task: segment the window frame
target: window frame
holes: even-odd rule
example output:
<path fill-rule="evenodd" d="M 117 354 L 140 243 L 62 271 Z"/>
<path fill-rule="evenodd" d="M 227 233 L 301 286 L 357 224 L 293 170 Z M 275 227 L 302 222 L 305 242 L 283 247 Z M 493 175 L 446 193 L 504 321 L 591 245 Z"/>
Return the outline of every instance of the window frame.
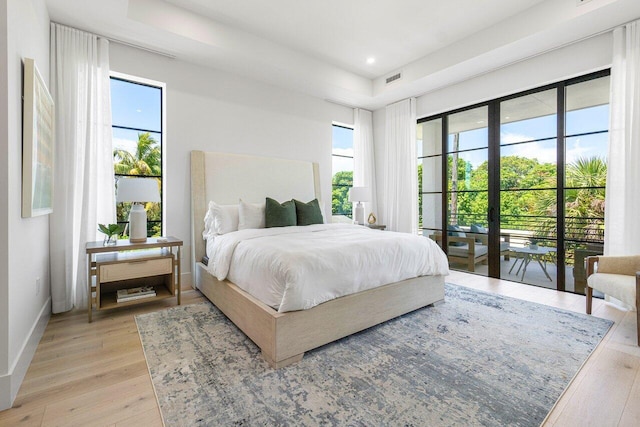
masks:
<path fill-rule="evenodd" d="M 337 185 L 333 184 L 333 178 L 335 174 L 340 171 L 333 171 L 333 157 L 347 158 L 351 159 L 353 163 L 353 167 L 355 167 L 355 159 L 354 161 L 355 152 L 353 156 L 349 156 L 337 154 L 334 154 L 333 137 L 332 139 L 332 150 L 331 154 L 332 158 L 332 178 L 331 195 L 332 193 L 331 202 L 331 213 L 332 217 L 335 215 L 342 215 L 347 217 L 353 220 L 353 205 L 351 212 L 338 212 L 334 214 L 333 209 L 333 189 L 336 187 L 347 187 L 344 185 Z M 350 130 L 352 133 L 352 144 L 351 148 L 354 149 L 353 133 L 355 130 L 353 125 L 343 124 L 345 123 L 332 122 L 332 130 L 337 127 Z M 349 188 L 353 187 L 353 175 L 352 178 L 352 183 Z"/>
<path fill-rule="evenodd" d="M 610 135 L 612 129 L 574 134 L 566 134 L 565 90 L 570 86 L 588 81 L 610 76 L 611 72 L 608 68 L 526 90 L 417 119 L 416 125 L 440 119 L 442 123 L 441 157 L 442 165 L 442 191 L 421 192 L 417 195 L 418 199 L 426 194 L 437 194 L 441 196 L 442 214 L 441 222 L 444 229 L 448 223 L 447 212 L 447 170 L 446 157 L 449 153 L 447 148 L 448 124 L 448 118 L 455 114 L 485 106 L 489 108 L 488 126 L 489 130 L 489 158 L 499 159 L 501 146 L 500 133 L 500 103 L 552 89 L 558 89 L 556 96 L 557 108 L 556 136 L 552 138 L 544 138 L 517 142 L 509 145 L 515 145 L 542 140 L 555 139 L 557 144 L 556 187 L 551 189 L 556 191 L 558 211 L 557 216 L 557 228 L 564 231 L 557 235 L 557 248 L 563 247 L 558 253 L 558 265 L 566 265 L 566 241 L 578 241 L 578 239 L 567 239 L 565 235 L 565 224 L 566 216 L 564 198 L 567 189 L 565 171 L 566 165 L 565 152 L 567 139 L 578 136 L 606 133 Z M 498 167 L 488 173 L 490 194 L 489 201 L 490 211 L 487 216 L 492 217 L 493 207 L 500 211 L 500 172 Z M 500 277 L 499 252 L 489 249 L 489 277 Z M 419 230 L 423 235 L 425 231 L 440 231 L 443 235 L 442 246 L 448 248 L 447 233 L 442 229 L 425 228 L 424 224 L 419 224 Z M 558 269 L 557 276 L 557 290 L 565 291 L 566 279 L 564 269 Z M 489 246 L 496 247 L 499 243 L 497 232 L 489 236 Z M 415 157 L 418 163 L 426 158 L 436 157 L 440 155 L 423 155 Z"/>
<path fill-rule="evenodd" d="M 119 72 L 114 71 L 109 71 L 110 83 L 112 79 L 119 80 L 130 83 L 160 89 L 160 118 L 161 122 L 160 131 L 114 125 L 113 120 L 110 128 L 114 128 L 144 132 L 159 133 L 161 137 L 160 145 L 161 153 L 161 204 L 162 208 L 161 221 L 161 236 L 166 235 L 167 210 L 166 195 L 167 183 L 166 185 L 167 175 L 167 170 L 166 163 L 167 155 L 166 151 L 167 143 L 166 120 L 166 83 L 150 79 Z M 112 144 L 112 154 L 113 152 L 113 142 Z M 116 175 L 114 171 L 114 180 Z M 111 105 L 111 107 L 111 113 L 113 110 Z"/>

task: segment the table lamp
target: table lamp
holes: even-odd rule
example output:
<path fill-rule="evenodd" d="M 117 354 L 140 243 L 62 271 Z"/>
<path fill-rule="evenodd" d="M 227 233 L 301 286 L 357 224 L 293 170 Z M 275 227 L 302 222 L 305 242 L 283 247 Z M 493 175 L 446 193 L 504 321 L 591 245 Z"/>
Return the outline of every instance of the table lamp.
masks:
<path fill-rule="evenodd" d="M 145 242 L 147 239 L 147 214 L 144 206 L 144 202 L 160 202 L 160 196 L 158 188 L 158 181 L 154 178 L 136 178 L 128 177 L 118 179 L 116 199 L 117 203 L 126 202 L 132 202 L 129 218 L 129 230 L 130 242 L 134 243 Z"/>
<path fill-rule="evenodd" d="M 353 203 L 354 202 L 358 202 L 355 209 L 355 219 L 356 223 L 360 225 L 364 225 L 364 208 L 361 202 L 368 202 L 370 199 L 370 191 L 368 187 L 351 187 L 349 190 L 349 201 Z"/>

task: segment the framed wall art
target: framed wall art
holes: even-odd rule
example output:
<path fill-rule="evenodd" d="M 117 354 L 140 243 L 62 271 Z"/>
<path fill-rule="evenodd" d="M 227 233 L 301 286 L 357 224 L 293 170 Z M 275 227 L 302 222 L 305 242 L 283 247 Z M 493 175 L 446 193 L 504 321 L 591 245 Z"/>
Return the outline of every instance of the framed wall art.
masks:
<path fill-rule="evenodd" d="M 27 218 L 51 213 L 53 200 L 54 146 L 55 137 L 54 130 L 54 118 L 55 110 L 53 100 L 32 58 L 24 58 L 23 115 L 23 166 L 22 189 L 22 217 Z"/>

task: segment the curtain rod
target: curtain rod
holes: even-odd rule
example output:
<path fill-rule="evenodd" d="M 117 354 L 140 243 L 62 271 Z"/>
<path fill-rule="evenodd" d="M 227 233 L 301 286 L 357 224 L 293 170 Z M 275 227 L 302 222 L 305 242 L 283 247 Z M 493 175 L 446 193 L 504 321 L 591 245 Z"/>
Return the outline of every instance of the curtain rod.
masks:
<path fill-rule="evenodd" d="M 54 21 L 50 22 L 58 25 L 63 26 L 81 31 L 92 34 L 96 36 L 107 40 L 113 43 L 115 43 L 130 47 L 159 55 L 172 59 L 176 59 L 175 55 L 150 48 L 136 44 L 100 34 L 80 28 L 71 26 Z"/>

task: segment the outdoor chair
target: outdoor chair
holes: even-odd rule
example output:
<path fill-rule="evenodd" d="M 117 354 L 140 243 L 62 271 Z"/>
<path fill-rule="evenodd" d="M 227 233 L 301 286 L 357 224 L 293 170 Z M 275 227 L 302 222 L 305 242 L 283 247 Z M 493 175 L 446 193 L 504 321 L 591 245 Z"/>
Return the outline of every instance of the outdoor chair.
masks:
<path fill-rule="evenodd" d="M 593 289 L 597 290 L 618 300 L 636 311 L 637 325 L 637 344 L 640 346 L 640 305 L 640 255 L 634 256 L 593 256 L 587 257 L 586 313 L 591 315 Z"/>
<path fill-rule="evenodd" d="M 451 235 L 447 236 L 448 242 L 448 258 L 450 263 L 454 263 L 465 264 L 468 271 L 475 272 L 475 265 L 482 262 L 486 264 L 488 257 L 488 238 L 487 234 L 470 233 L 455 231 L 459 235 Z M 505 257 L 505 261 L 509 259 L 509 235 L 503 236 L 505 240 L 500 242 L 500 254 Z M 442 235 L 439 231 L 429 236 L 442 247 Z"/>

